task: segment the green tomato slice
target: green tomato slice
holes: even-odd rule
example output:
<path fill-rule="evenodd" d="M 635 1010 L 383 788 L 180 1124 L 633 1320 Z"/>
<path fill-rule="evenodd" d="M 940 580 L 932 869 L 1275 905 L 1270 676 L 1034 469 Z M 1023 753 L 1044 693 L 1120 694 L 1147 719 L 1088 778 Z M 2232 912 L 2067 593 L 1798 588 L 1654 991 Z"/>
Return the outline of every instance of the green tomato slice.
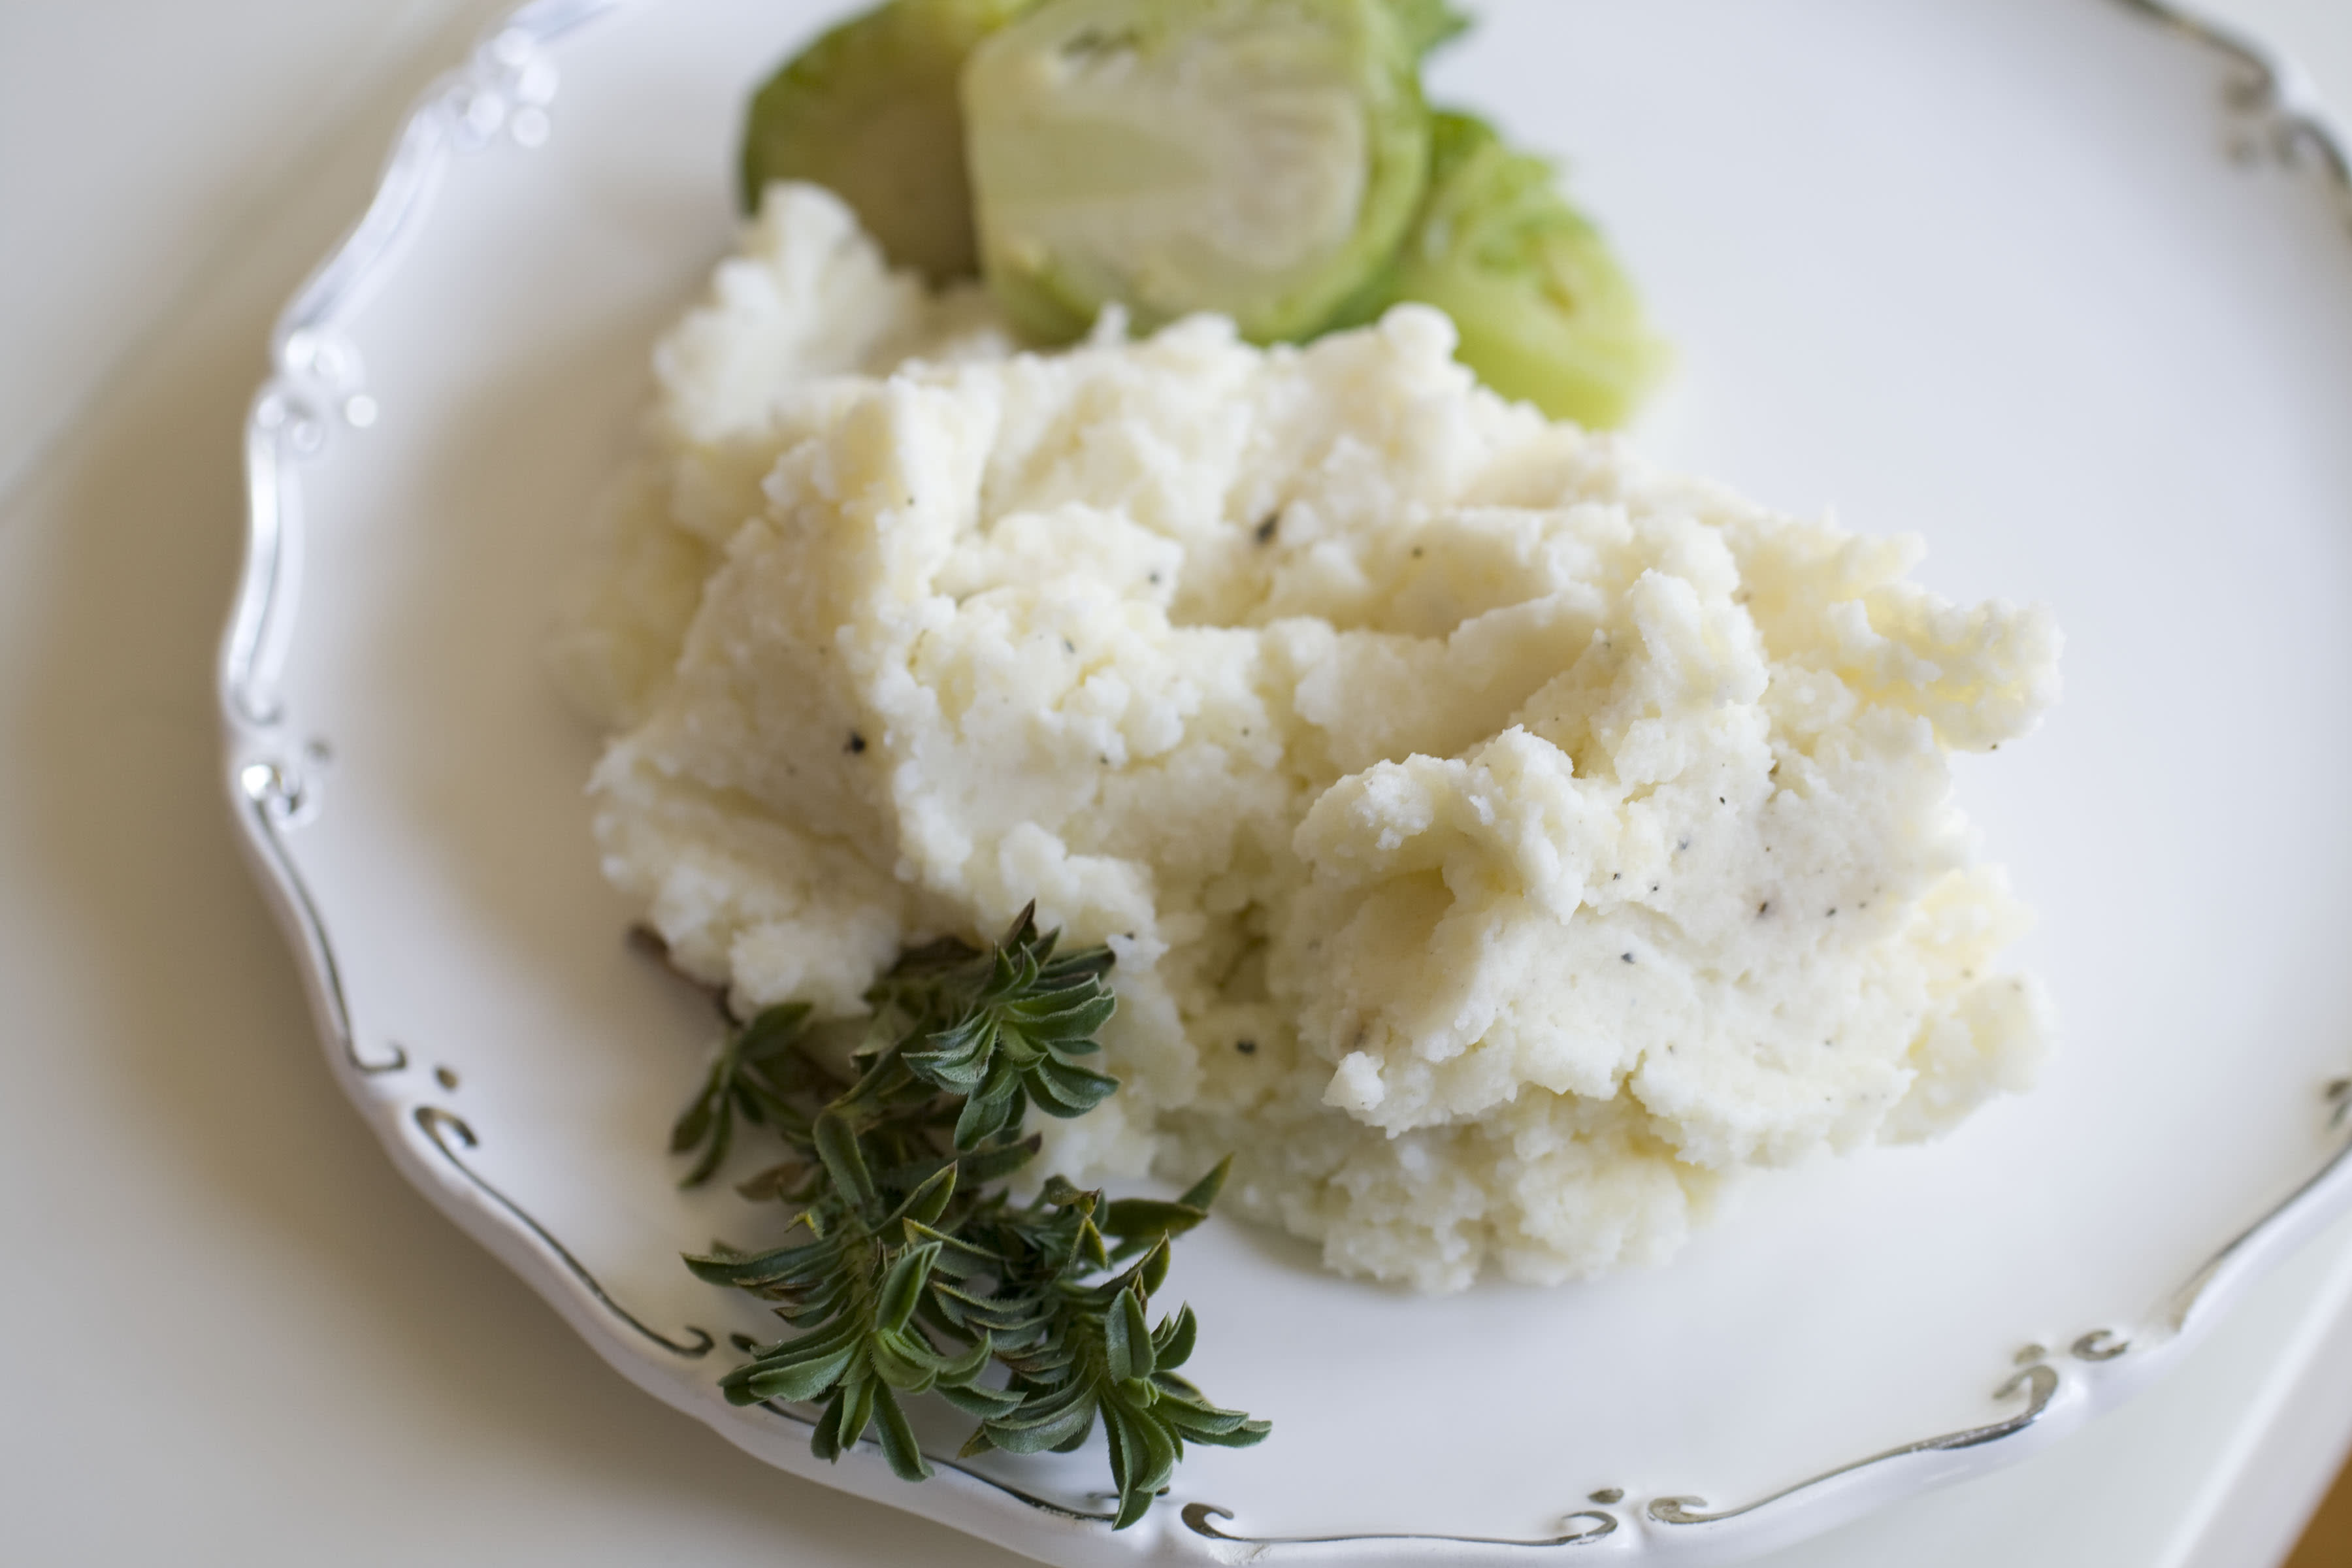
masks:
<path fill-rule="evenodd" d="M 1448 312 L 1460 333 L 1456 355 L 1496 392 L 1533 403 L 1548 415 L 1602 429 L 1624 424 L 1664 369 L 1671 356 L 1649 327 L 1636 290 L 1599 231 L 1560 195 L 1555 170 L 1545 159 L 1509 149 L 1492 128 L 1470 115 L 1444 111 L 1433 116 L 1432 172 L 1423 208 L 1382 289 L 1354 303 L 1359 316 L 1400 300 L 1429 303 Z"/>
<path fill-rule="evenodd" d="M 1226 313 L 1253 342 L 1310 337 L 1390 259 L 1421 197 L 1429 153 L 1428 123 L 1417 80 L 1417 49 L 1429 40 L 1408 33 L 1389 0 L 1050 0 L 974 49 L 962 79 L 968 144 L 984 273 L 1010 317 L 1034 338 L 1063 342 L 1087 331 L 1105 304 L 1123 304 L 1141 330 L 1197 310 Z"/>
<path fill-rule="evenodd" d="M 934 283 L 978 272 L 958 84 L 967 57 L 978 42 L 1031 7 L 1035 0 L 893 0 L 835 26 L 779 69 L 753 97 L 740 161 L 744 208 L 754 211 L 769 183 L 800 179 L 826 185 L 844 198 L 895 264 L 920 268 Z"/>

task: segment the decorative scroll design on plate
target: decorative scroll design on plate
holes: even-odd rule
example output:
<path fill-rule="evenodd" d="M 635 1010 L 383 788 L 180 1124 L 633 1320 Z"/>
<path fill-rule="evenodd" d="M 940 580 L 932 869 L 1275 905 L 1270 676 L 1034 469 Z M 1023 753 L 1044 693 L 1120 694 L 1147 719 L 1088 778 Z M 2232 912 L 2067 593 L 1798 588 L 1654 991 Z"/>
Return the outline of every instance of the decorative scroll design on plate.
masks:
<path fill-rule="evenodd" d="M 1110 1526 L 1117 1518 L 1115 1510 L 1090 1511 L 1076 1509 L 1030 1493 L 952 1458 L 926 1456 L 934 1465 L 951 1470 L 1034 1510 L 1066 1521 Z M 879 1445 L 862 1439 L 859 1447 L 869 1450 L 878 1458 L 880 1454 Z"/>
<path fill-rule="evenodd" d="M 2073 1340 L 2067 1353 L 2090 1374 L 2127 1355 L 2157 1350 L 2181 1339 L 2198 1320 L 2200 1307 L 2231 1294 L 2352 1201 L 2352 1141 L 2346 1141 L 2316 1173 L 2215 1253 L 2159 1308 L 2155 1322 L 2137 1334 L 2099 1327 Z M 2019 1371 L 1994 1394 L 1996 1402 L 2026 1394 L 2027 1406 L 2007 1420 L 1907 1445 L 1814 1477 L 1742 1507 L 1705 1513 L 1703 1499 L 1678 1496 L 1655 1499 L 1644 1510 L 1650 1521 L 1668 1527 L 1714 1523 L 1748 1516 L 1780 1503 L 1794 1501 L 1831 1482 L 1914 1455 L 1978 1447 L 2016 1436 L 2041 1419 L 2065 1383 L 2043 1345 L 2026 1346 L 2018 1356 Z M 2326 1088 L 2330 1126 L 2340 1131 L 2352 1117 L 2352 1079 L 2337 1079 Z"/>
<path fill-rule="evenodd" d="M 306 883 L 285 847 L 280 831 L 306 805 L 306 792 L 299 779 L 279 763 L 254 761 L 238 769 L 236 784 L 255 841 L 289 895 L 300 931 L 301 942 L 317 979 L 331 1035 L 352 1069 L 366 1076 L 402 1072 L 410 1063 L 405 1048 L 393 1043 L 389 1058 L 371 1060 L 360 1053 L 345 994 L 341 967 L 327 929 Z"/>
<path fill-rule="evenodd" d="M 925 1451 L 925 1457 L 932 1465 L 954 1471 L 1027 1507 L 1061 1519 L 1076 1522 L 1111 1524 L 1117 1517 L 1114 1511 L 1087 1511 L 1052 1501 L 998 1479 L 958 1460 Z M 817 1421 L 801 1414 L 786 1405 L 772 1400 L 761 1402 L 757 1407 L 803 1432 L 814 1433 Z M 882 1451 L 877 1442 L 861 1438 L 849 1451 L 866 1453 L 879 1460 Z M 758 1348 L 747 1335 L 730 1335 L 730 1343 L 748 1355 Z"/>
<path fill-rule="evenodd" d="M 2028 1395 L 2025 1408 L 2003 1421 L 1943 1435 L 1896 1447 L 1822 1474 L 1740 1507 L 1706 1513 L 1706 1500 L 1690 1496 L 1662 1497 L 1649 1501 L 1644 1511 L 1651 1521 L 1670 1526 L 1713 1524 L 1756 1513 L 1849 1475 L 1917 1455 L 1967 1449 L 2006 1439 L 2028 1428 L 2042 1416 L 2062 1386 L 2059 1372 L 2037 1357 L 2032 1363 L 2021 1368 L 1994 1393 L 1995 1402 L 2009 1400 L 2021 1392 Z"/>
<path fill-rule="evenodd" d="M 2161 1337 L 2178 1337 L 2206 1314 L 2210 1305 L 2251 1280 L 2332 1215 L 2352 1203 L 2352 1141 L 2347 1141 L 2315 1173 L 2217 1252 L 2167 1300 L 2156 1328 Z M 2352 1080 L 2337 1079 L 2326 1088 L 2331 1129 L 2342 1130 L 2352 1109 Z"/>
<path fill-rule="evenodd" d="M 277 322 L 271 340 L 271 375 L 257 395 L 245 428 L 248 545 L 222 656 L 223 702 L 235 719 L 251 727 L 268 729 L 285 717 L 270 684 L 290 628 L 292 587 L 299 578 L 301 519 L 297 467 L 324 453 L 338 425 L 365 428 L 378 418 L 378 405 L 365 389 L 364 365 L 345 329 L 423 227 L 450 160 L 505 142 L 530 149 L 544 142 L 552 128 L 547 110 L 559 84 L 547 45 L 624 0 L 537 0 L 516 12 L 476 48 L 465 66 L 433 83 L 404 124 L 368 207 L 351 233 L 306 281 Z"/>
<path fill-rule="evenodd" d="M 478 1137 L 462 1118 L 437 1106 L 421 1105 L 413 1111 L 414 1121 L 453 1168 L 531 1234 L 560 1262 L 599 1305 L 646 1340 L 677 1355 L 694 1360 L 708 1354 L 716 1345 L 715 1338 L 706 1330 L 688 1324 L 692 1340 L 685 1342 L 670 1340 L 619 1304 L 582 1261 L 534 1216 L 469 1165 L 461 1154 L 478 1146 Z M 454 1136 L 459 1147 L 451 1146 Z"/>
<path fill-rule="evenodd" d="M 1622 1523 L 1614 1514 L 1600 1508 L 1582 1510 L 1562 1518 L 1563 1527 L 1582 1521 L 1591 1521 L 1586 1528 L 1547 1539 L 1514 1539 L 1408 1533 L 1355 1534 L 1319 1536 L 1255 1537 L 1233 1534 L 1217 1528 L 1213 1521 L 1232 1521 L 1232 1511 L 1207 1502 L 1195 1501 L 1183 1505 L 1180 1513 L 1184 1525 L 1198 1536 L 1220 1542 L 1244 1544 L 1263 1550 L 1270 1547 L 1349 1544 L 1353 1545 L 1386 1542 L 1544 1550 L 1575 1547 L 1595 1543 L 1613 1534 Z"/>
<path fill-rule="evenodd" d="M 2252 38 L 2231 26 L 2164 0 L 2116 0 L 2127 9 L 2228 58 L 2238 72 L 2224 95 L 2228 106 L 2241 118 L 2240 134 L 2231 145 L 2232 154 L 2251 163 L 2265 157 L 2287 168 L 2317 169 L 2330 183 L 2342 217 L 2352 226 L 2352 155 L 2344 132 L 2324 105 L 2315 87 L 2301 71 Z"/>

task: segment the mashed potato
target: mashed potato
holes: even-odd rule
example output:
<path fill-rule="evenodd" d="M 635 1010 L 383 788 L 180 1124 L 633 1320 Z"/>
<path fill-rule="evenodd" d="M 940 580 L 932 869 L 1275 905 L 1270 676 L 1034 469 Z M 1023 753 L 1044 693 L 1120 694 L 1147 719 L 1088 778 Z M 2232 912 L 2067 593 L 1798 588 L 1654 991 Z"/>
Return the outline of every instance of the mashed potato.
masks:
<path fill-rule="evenodd" d="M 840 204 L 820 190 L 779 185 L 712 291 L 660 346 L 652 439 L 612 505 L 558 649 L 571 689 L 615 734 L 591 784 L 604 864 L 690 970 L 758 1005 L 794 997 L 843 1016 L 903 946 L 942 933 L 990 937 L 1034 898 L 1042 923 L 1114 948 L 1120 1009 L 1105 1040 L 1122 1092 L 1080 1121 L 1044 1124 L 1054 1167 L 1081 1174 L 1189 1173 L 1234 1151 L 1228 1205 L 1319 1242 L 1332 1268 L 1437 1290 L 1462 1288 L 1484 1268 L 1550 1282 L 1667 1255 L 1729 1174 L 1948 1129 L 1993 1093 L 2025 1085 L 2049 1030 L 2040 991 L 1990 966 L 2027 919 L 1951 805 L 1947 756 L 2024 734 L 2055 696 L 2058 633 L 2041 611 L 1947 605 L 1903 580 L 1919 548 L 1770 513 L 1713 488 L 1645 472 L 1622 446 L 1495 398 L 1452 361 L 1450 323 L 1421 307 L 1302 349 L 1250 347 L 1216 318 L 1039 357 L 1013 353 L 982 298 L 891 274 Z"/>

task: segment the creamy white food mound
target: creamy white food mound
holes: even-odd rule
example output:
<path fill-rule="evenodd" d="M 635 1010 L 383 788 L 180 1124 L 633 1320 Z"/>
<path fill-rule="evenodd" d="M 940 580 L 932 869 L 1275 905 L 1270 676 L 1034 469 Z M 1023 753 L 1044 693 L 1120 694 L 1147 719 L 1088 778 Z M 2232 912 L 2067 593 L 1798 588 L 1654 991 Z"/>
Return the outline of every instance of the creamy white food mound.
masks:
<path fill-rule="evenodd" d="M 1948 605 L 1905 581 L 1918 544 L 1852 535 L 1643 468 L 1624 447 L 1498 400 L 1452 362 L 1449 322 L 1421 307 L 1304 348 L 1254 349 L 1215 318 L 1046 355 L 1015 354 L 976 290 L 935 297 L 886 266 L 840 204 L 815 188 L 777 186 L 711 291 L 659 347 L 650 441 L 609 511 L 558 647 L 568 686 L 614 732 L 592 786 L 604 862 L 688 969 L 754 1005 L 797 998 L 843 1016 L 904 946 L 944 933 L 990 940 L 1029 901 L 1072 942 L 1109 942 L 1120 1006 L 1105 1043 L 1120 1093 L 1077 1122 L 1042 1121 L 1052 1167 L 1079 1175 L 1190 1174 L 1234 1152 L 1224 1206 L 1315 1240 L 1335 1269 L 1451 1290 L 1487 1269 L 1545 1283 L 1666 1256 L 1730 1175 L 1833 1150 L 1932 1136 L 2029 1078 L 2050 1029 L 2041 991 L 1992 965 L 2028 919 L 1952 805 L 1948 757 L 2023 735 L 2055 697 L 2059 635 L 2042 611 Z"/>

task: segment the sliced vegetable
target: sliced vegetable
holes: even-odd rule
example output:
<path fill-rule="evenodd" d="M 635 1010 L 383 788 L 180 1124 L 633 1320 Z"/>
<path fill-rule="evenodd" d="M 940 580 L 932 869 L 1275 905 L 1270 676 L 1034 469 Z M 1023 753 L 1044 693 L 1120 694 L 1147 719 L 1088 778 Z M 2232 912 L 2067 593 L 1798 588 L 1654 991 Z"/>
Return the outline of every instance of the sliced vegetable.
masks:
<path fill-rule="evenodd" d="M 918 268 L 935 282 L 974 274 L 978 268 L 958 87 L 965 58 L 979 41 L 1032 7 L 1036 0 L 894 0 L 835 27 L 777 71 L 752 100 L 742 153 L 742 200 L 751 211 L 768 183 L 801 179 L 829 186 L 845 200 L 894 263 Z"/>
<path fill-rule="evenodd" d="M 1533 403 L 1549 416 L 1603 429 L 1623 424 L 1666 366 L 1668 351 L 1648 327 L 1638 295 L 1601 234 L 1561 194 L 1554 168 L 1542 157 L 1511 150 L 1483 120 L 1444 110 L 1433 116 L 1433 153 L 1428 192 L 1419 217 L 1383 287 L 1368 290 L 1350 309 L 1360 321 L 1399 300 L 1421 301 L 1444 310 L 1460 332 L 1457 357 L 1496 392 Z"/>
<path fill-rule="evenodd" d="M 1388 0 L 1408 46 L 1417 60 L 1470 28 L 1473 20 L 1448 0 Z"/>
<path fill-rule="evenodd" d="M 1310 337 L 1388 261 L 1421 199 L 1429 157 L 1429 125 L 1417 79 L 1418 52 L 1445 30 L 1445 8 L 1393 0 L 1050 0 L 976 47 L 964 72 L 964 106 L 983 268 L 1002 305 L 1020 328 L 1044 342 L 1066 341 L 1087 331 L 1105 304 L 1122 303 L 1144 330 L 1194 310 L 1224 312 L 1255 342 Z"/>

